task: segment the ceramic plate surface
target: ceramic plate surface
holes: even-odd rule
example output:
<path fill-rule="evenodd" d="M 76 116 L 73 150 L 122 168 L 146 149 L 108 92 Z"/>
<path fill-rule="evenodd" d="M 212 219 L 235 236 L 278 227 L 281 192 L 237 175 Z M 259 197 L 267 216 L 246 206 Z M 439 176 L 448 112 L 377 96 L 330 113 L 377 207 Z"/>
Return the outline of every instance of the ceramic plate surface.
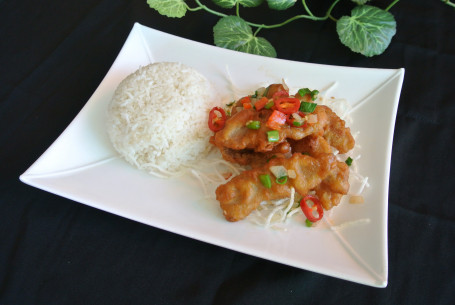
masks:
<path fill-rule="evenodd" d="M 387 244 L 387 215 L 389 174 L 394 124 L 404 73 L 404 69 L 366 69 L 313 64 L 261 57 L 232 51 L 187 40 L 135 24 L 123 47 L 108 73 L 93 95 L 73 121 L 48 149 L 20 178 L 25 183 L 84 204 L 168 231 L 244 253 L 295 267 L 375 287 L 386 287 L 388 267 Z M 106 134 L 104 120 L 107 107 L 119 82 L 141 66 L 160 61 L 181 62 L 196 69 L 210 80 L 221 96 L 233 97 L 233 87 L 250 92 L 260 84 L 280 82 L 284 78 L 291 87 L 330 88 L 330 95 L 346 99 L 352 106 L 350 127 L 353 132 L 359 131 L 356 141 L 361 148 L 361 158 L 356 161 L 362 175 L 367 176 L 369 185 L 363 193 L 366 203 L 358 205 L 342 202 L 330 216 L 334 226 L 362 220 L 368 220 L 336 230 L 326 226 L 307 228 L 304 224 L 303 217 L 297 216 L 288 223 L 285 231 L 265 229 L 246 220 L 235 223 L 225 221 L 217 201 L 205 199 L 198 181 L 189 175 L 173 179 L 160 179 L 134 168 L 116 154 Z"/>

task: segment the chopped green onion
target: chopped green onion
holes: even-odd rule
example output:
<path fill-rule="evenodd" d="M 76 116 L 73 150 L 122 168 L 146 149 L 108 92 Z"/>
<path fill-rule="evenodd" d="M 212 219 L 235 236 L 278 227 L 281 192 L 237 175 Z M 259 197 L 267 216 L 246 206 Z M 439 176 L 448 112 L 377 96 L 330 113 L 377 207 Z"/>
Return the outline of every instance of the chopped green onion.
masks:
<path fill-rule="evenodd" d="M 353 161 L 354 160 L 350 157 L 348 157 L 345 161 L 345 163 L 349 166 L 351 166 Z"/>
<path fill-rule="evenodd" d="M 307 220 L 306 218 L 305 223 L 307 227 L 312 227 L 313 223 L 308 219 Z"/>
<path fill-rule="evenodd" d="M 298 127 L 302 126 L 302 123 L 297 121 L 293 121 L 292 124 L 293 126 Z"/>
<path fill-rule="evenodd" d="M 268 102 L 264 107 L 265 109 L 269 109 L 273 107 L 274 106 L 274 102 L 272 101 Z"/>
<path fill-rule="evenodd" d="M 268 142 L 278 142 L 279 140 L 279 132 L 276 130 L 270 130 L 272 131 L 267 131 Z"/>
<path fill-rule="evenodd" d="M 281 185 L 285 184 L 288 180 L 288 176 L 283 176 L 281 177 L 276 179 L 276 183 L 280 184 Z"/>
<path fill-rule="evenodd" d="M 311 90 L 308 88 L 303 88 L 298 90 L 299 95 L 303 97 L 307 94 L 311 94 Z"/>
<path fill-rule="evenodd" d="M 312 113 L 315 109 L 317 105 L 316 103 L 306 102 L 302 102 L 299 110 L 302 112 Z"/>
<path fill-rule="evenodd" d="M 317 90 L 313 90 L 311 93 L 311 97 L 313 101 L 316 100 L 317 96 L 319 93 L 319 91 Z"/>
<path fill-rule="evenodd" d="M 249 121 L 246 123 L 246 127 L 250 129 L 257 130 L 261 127 L 260 121 Z"/>
<path fill-rule="evenodd" d="M 269 175 L 268 174 L 264 174 L 259 176 L 260 181 L 264 187 L 269 188 L 271 188 L 271 180 Z"/>
<path fill-rule="evenodd" d="M 228 107 L 229 107 L 233 105 L 234 105 L 235 101 L 232 102 L 225 105 Z"/>
<path fill-rule="evenodd" d="M 308 88 L 303 88 L 298 90 L 298 94 L 303 97 L 307 94 L 308 94 L 312 97 L 311 98 L 313 101 L 316 100 L 317 96 L 319 93 L 319 91 L 318 90 L 314 90 L 312 91 Z"/>
<path fill-rule="evenodd" d="M 256 90 L 254 95 L 251 95 L 252 98 L 257 98 L 258 94 L 258 91 Z"/>

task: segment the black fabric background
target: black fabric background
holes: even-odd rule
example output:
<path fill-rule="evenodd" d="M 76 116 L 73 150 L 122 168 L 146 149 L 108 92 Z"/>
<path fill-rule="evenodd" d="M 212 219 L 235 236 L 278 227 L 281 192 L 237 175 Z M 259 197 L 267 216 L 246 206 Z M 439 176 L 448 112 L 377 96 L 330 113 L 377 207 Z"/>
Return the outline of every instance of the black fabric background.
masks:
<path fill-rule="evenodd" d="M 190 12 L 182 19 L 167 19 L 148 7 L 145 0 L 14 1 L 0 0 L 0 161 L 0 304 L 453 304 L 455 300 L 455 181 L 454 176 L 455 120 L 455 9 L 435 0 L 400 1 L 391 11 L 397 20 L 398 31 L 384 55 L 368 58 L 351 52 L 338 42 L 334 22 L 297 21 L 279 29 L 260 32 L 276 47 L 279 58 L 325 64 L 386 68 L 404 67 L 406 71 L 396 122 L 392 156 L 389 192 L 389 282 L 387 288 L 378 289 L 282 265 L 193 240 L 135 222 L 44 192 L 21 183 L 18 178 L 60 134 L 81 109 L 105 76 L 135 22 L 172 34 L 212 45 L 212 28 L 218 18 L 205 12 Z M 283 16 L 272 14 L 264 7 L 243 11 L 251 20 L 266 20 L 269 24 L 282 20 Z M 322 14 L 331 2 L 310 0 L 309 4 L 317 15 Z M 342 1 L 333 14 L 339 16 L 350 9 L 349 1 Z M 372 1 L 379 6 L 385 8 L 391 1 Z"/>

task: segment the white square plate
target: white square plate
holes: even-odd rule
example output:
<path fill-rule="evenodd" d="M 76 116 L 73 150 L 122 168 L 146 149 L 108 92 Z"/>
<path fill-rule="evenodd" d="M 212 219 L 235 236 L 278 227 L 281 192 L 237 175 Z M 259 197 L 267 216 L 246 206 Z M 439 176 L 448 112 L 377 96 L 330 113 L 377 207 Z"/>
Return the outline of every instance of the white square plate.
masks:
<path fill-rule="evenodd" d="M 133 220 L 199 240 L 284 264 L 376 287 L 385 287 L 387 283 L 388 264 L 387 249 L 387 213 L 389 172 L 394 124 L 404 73 L 404 69 L 366 69 L 313 64 L 261 57 L 232 51 L 187 40 L 135 24 L 121 51 L 106 76 L 90 99 L 73 121 L 47 150 L 20 178 L 25 183 L 44 190 Z M 365 203 L 361 205 L 342 204 L 331 217 L 335 224 L 369 218 L 369 223 L 336 231 L 326 228 L 307 228 L 299 218 L 288 223 L 286 231 L 266 230 L 247 221 L 232 223 L 225 221 L 217 202 L 203 199 L 203 193 L 197 181 L 191 175 L 169 180 L 159 179 L 134 168 L 117 156 L 105 132 L 105 113 L 114 91 L 121 80 L 141 66 L 160 61 L 180 62 L 194 68 L 207 77 L 221 94 L 231 95 L 232 84 L 251 91 L 260 83 L 280 82 L 284 77 L 290 86 L 298 87 L 323 88 L 335 83 L 330 95 L 346 98 L 353 107 L 351 130 L 360 132 L 357 141 L 362 147 L 362 158 L 358 160 L 362 174 L 369 177 L 370 186 L 364 193 Z"/>

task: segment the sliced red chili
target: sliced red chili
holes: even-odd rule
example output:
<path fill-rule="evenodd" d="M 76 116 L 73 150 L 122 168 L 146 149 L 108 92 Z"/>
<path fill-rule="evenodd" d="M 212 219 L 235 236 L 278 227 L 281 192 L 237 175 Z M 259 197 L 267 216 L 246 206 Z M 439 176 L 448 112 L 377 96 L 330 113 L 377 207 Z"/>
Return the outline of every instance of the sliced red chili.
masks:
<path fill-rule="evenodd" d="M 252 104 L 250 103 L 243 103 L 243 108 L 246 109 L 251 109 L 252 108 Z"/>
<path fill-rule="evenodd" d="M 323 208 L 319 200 L 319 199 L 312 195 L 307 195 L 301 200 L 300 205 L 303 212 L 307 218 L 309 220 L 314 223 L 315 222 L 319 221 L 323 216 Z M 313 212 L 313 208 L 308 205 L 307 201 L 311 201 L 314 205 L 312 206 L 316 207 L 316 210 L 318 214 L 318 217 L 314 216 Z"/>
<path fill-rule="evenodd" d="M 277 130 L 281 129 L 281 126 L 285 124 L 286 122 L 286 115 L 283 113 L 277 110 L 274 110 L 268 119 L 266 124 L 267 126 L 268 127 L 272 129 Z"/>
<path fill-rule="evenodd" d="M 250 96 L 247 96 L 240 99 L 241 104 L 247 103 L 251 103 L 251 99 Z"/>
<path fill-rule="evenodd" d="M 226 120 L 226 115 L 225 110 L 219 107 L 215 107 L 213 108 L 212 108 L 209 114 L 208 127 L 209 125 L 210 130 L 216 132 L 224 128 L 224 127 Z M 220 115 L 216 114 L 218 112 Z"/>
<path fill-rule="evenodd" d="M 284 90 L 280 90 L 282 91 L 278 91 L 274 93 L 272 97 L 274 100 L 280 98 L 285 97 L 289 97 L 289 93 L 286 91 Z"/>
<path fill-rule="evenodd" d="M 278 110 L 285 114 L 290 114 L 294 113 L 298 111 L 300 107 L 300 100 L 296 98 L 284 97 L 283 98 L 279 98 L 274 101 L 275 105 L 277 109 Z"/>
<path fill-rule="evenodd" d="M 263 97 L 257 101 L 254 106 L 255 106 L 256 110 L 258 110 L 258 111 L 265 107 L 265 105 L 269 102 L 268 98 L 264 97 Z"/>

